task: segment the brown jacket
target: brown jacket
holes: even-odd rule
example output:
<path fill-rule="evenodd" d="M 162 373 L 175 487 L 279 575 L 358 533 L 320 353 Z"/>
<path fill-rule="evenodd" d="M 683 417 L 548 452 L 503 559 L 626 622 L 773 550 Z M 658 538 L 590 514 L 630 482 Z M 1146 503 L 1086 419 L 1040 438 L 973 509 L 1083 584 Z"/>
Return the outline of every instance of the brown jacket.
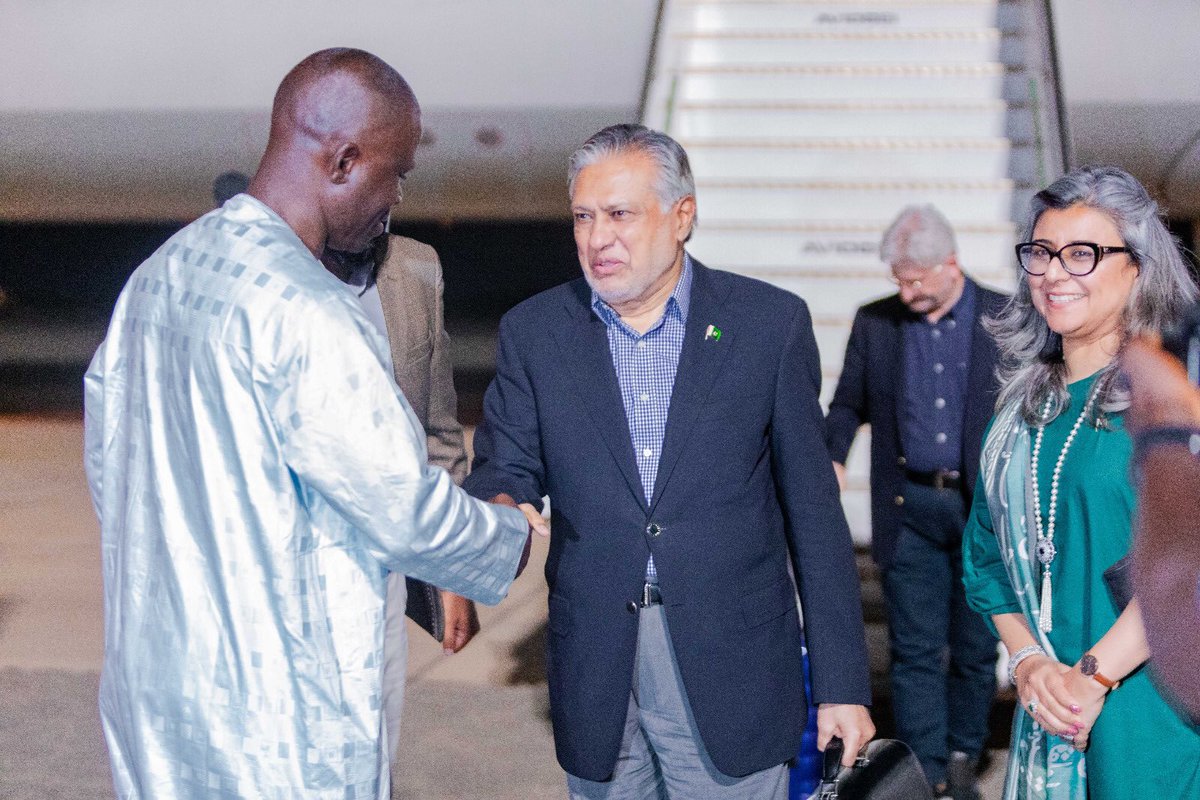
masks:
<path fill-rule="evenodd" d="M 443 323 L 443 283 L 441 266 L 436 251 L 430 246 L 405 237 L 391 236 L 387 256 L 378 273 L 377 280 L 393 361 L 395 379 L 425 430 L 430 464 L 446 469 L 458 485 L 465 479 L 468 467 L 462 426 L 457 419 L 457 403 L 449 351 L 450 342 Z"/>

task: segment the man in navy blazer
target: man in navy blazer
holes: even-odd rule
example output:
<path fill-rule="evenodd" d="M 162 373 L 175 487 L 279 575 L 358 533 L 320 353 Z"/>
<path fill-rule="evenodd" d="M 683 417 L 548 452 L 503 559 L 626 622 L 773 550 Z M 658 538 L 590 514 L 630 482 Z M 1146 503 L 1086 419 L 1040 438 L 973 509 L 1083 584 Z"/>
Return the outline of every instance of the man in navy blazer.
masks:
<path fill-rule="evenodd" d="M 497 377 L 488 390 L 467 489 L 476 496 L 534 504 L 551 497 L 552 529 L 546 575 L 549 586 L 548 678 L 556 749 L 572 797 L 787 798 L 787 761 L 797 753 L 806 721 L 797 590 L 804 613 L 821 747 L 835 734 L 847 741 L 847 761 L 875 732 L 866 709 L 870 691 L 857 570 L 823 434 L 818 356 L 807 307 L 792 294 L 751 279 L 708 269 L 683 251 L 695 218 L 695 190 L 686 154 L 672 138 L 638 125 L 620 125 L 601 130 L 573 155 L 569 175 L 575 237 L 584 276 L 517 305 L 500 323 Z"/>
<path fill-rule="evenodd" d="M 981 320 L 998 312 L 1007 298 L 974 283 L 958 266 L 954 232 L 942 213 L 928 205 L 905 207 L 885 233 L 880 251 L 900 292 L 861 307 L 854 320 L 843 369 L 827 418 L 827 445 L 843 483 L 844 463 L 859 426 L 871 424 L 872 551 L 882 574 L 891 641 L 892 690 L 899 737 L 914 749 L 937 793 L 959 800 L 977 800 L 975 769 L 986 739 L 988 715 L 995 687 L 996 640 L 980 616 L 966 606 L 961 573 L 961 537 L 978 471 L 983 434 L 995 408 L 997 349 Z"/>

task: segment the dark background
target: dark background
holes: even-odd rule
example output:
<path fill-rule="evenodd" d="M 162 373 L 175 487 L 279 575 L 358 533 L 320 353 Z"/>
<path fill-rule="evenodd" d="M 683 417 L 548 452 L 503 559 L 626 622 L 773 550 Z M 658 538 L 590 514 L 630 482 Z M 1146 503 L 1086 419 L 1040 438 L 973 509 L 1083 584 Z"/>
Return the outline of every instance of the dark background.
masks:
<path fill-rule="evenodd" d="M 129 274 L 170 236 L 183 227 L 183 223 L 79 224 L 0 223 L 0 285 L 8 294 L 10 312 L 32 313 L 73 320 L 106 319 Z M 457 319 L 497 320 L 504 311 L 532 294 L 579 275 L 570 222 L 462 222 L 458 223 L 393 223 L 391 231 L 431 244 L 441 256 L 445 279 L 446 316 Z"/>
<path fill-rule="evenodd" d="M 8 296 L 0 312 L 0 325 L 20 334 L 22 330 L 36 331 L 21 343 L 21 358 L 0 361 L 0 413 L 80 413 L 82 408 L 82 378 L 87 362 L 67 363 L 38 357 L 56 326 L 95 327 L 98 342 L 119 292 L 132 271 L 185 223 L 85 224 L 0 223 L 0 287 Z M 391 231 L 428 243 L 439 252 L 444 270 L 446 326 L 451 335 L 494 331 L 502 314 L 514 305 L 540 291 L 580 275 L 570 221 L 557 222 L 393 222 Z M 483 391 L 491 378 L 490 370 L 456 369 L 456 383 L 460 392 L 460 416 L 467 422 L 476 422 Z"/>
<path fill-rule="evenodd" d="M 41 356 L 54 332 L 66 326 L 94 328 L 98 344 L 117 296 L 131 272 L 185 223 L 168 222 L 106 224 L 0 223 L 0 287 L 8 296 L 0 311 L 0 326 L 14 332 L 20 342 L 19 357 L 0 358 L 0 413 L 50 413 L 76 415 L 82 412 L 82 377 L 87 365 L 81 358 L 69 363 Z M 428 243 L 439 252 L 444 270 L 446 327 L 452 336 L 492 335 L 503 313 L 526 297 L 580 275 L 570 221 L 556 222 L 393 222 L 391 231 Z M 459 363 L 454 371 L 461 419 L 469 425 L 478 421 L 483 393 L 492 377 L 492 370 Z M 1171 230 L 1185 242 L 1192 241 L 1192 223 L 1173 220 Z"/>

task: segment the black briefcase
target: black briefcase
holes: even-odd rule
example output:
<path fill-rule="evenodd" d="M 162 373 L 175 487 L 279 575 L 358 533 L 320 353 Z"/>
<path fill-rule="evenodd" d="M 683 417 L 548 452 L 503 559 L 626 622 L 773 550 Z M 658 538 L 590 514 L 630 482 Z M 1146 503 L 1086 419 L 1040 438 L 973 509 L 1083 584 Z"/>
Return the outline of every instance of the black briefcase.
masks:
<path fill-rule="evenodd" d="M 444 636 L 444 613 L 440 592 L 437 587 L 414 578 L 405 576 L 407 595 L 406 604 L 406 616 L 413 620 L 436 640 L 442 643 Z"/>
<path fill-rule="evenodd" d="M 844 746 L 841 739 L 834 738 L 825 751 L 822 781 L 809 800 L 933 800 L 932 790 L 917 759 L 908 746 L 898 740 L 882 739 L 873 740 L 862 748 L 853 767 L 845 768 L 840 765 Z"/>

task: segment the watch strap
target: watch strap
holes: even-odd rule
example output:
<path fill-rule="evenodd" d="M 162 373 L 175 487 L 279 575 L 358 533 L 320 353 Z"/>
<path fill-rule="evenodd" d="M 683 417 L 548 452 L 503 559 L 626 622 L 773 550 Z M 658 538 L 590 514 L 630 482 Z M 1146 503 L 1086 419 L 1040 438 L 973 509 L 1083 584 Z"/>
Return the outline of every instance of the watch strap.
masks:
<path fill-rule="evenodd" d="M 1081 657 L 1079 665 L 1080 671 L 1084 676 L 1091 678 L 1110 691 L 1120 686 L 1120 681 L 1115 681 L 1100 673 L 1098 667 L 1098 662 L 1095 656 L 1090 653 L 1086 653 Z"/>

